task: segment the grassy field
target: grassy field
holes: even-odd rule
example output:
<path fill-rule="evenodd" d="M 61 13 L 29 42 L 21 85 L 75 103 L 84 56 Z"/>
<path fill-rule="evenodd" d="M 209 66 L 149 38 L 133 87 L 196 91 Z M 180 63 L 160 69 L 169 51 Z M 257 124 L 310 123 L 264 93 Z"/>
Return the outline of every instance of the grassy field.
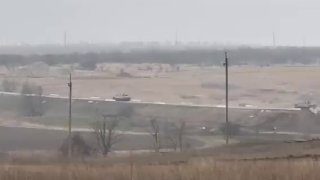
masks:
<path fill-rule="evenodd" d="M 103 64 L 101 69 L 93 71 L 74 70 L 74 97 L 90 98 L 96 95 L 102 99 L 111 97 L 118 93 L 123 92 L 127 93 L 135 99 L 144 101 L 182 103 L 207 104 L 224 104 L 224 70 L 220 67 L 211 67 L 180 65 L 180 71 L 172 70 L 169 65 L 151 64 Z M 295 103 L 310 99 L 317 104 L 319 95 L 316 91 L 319 87 L 316 81 L 320 73 L 320 67 L 255 67 L 247 66 L 237 67 L 230 67 L 230 103 L 235 106 L 244 105 L 253 105 L 267 107 L 292 107 Z M 122 114 L 126 116 L 120 123 L 119 129 L 133 131 L 150 131 L 150 118 L 155 117 L 162 122 L 177 122 L 181 120 L 187 121 L 188 129 L 194 132 L 199 132 L 203 126 L 215 131 L 224 123 L 225 113 L 223 108 L 217 108 L 174 106 L 143 104 L 132 104 L 113 102 L 89 102 L 85 100 L 73 100 L 73 127 L 91 128 L 91 123 L 103 119 L 102 114 Z M 230 122 L 240 125 L 244 129 L 251 132 L 260 131 L 271 131 L 275 126 L 279 131 L 298 132 L 307 134 L 320 133 L 320 126 L 317 115 L 304 111 L 288 111 L 284 110 L 276 111 L 244 110 L 230 109 Z M 9 121 L 20 122 L 27 122 L 54 126 L 67 127 L 68 103 L 65 99 L 44 98 L 44 115 L 37 117 L 25 117 L 21 115 L 21 98 L 13 96 L 0 96 L 0 123 Z M 19 92 L 20 85 L 26 81 L 35 83 L 42 86 L 45 94 L 57 94 L 61 96 L 67 96 L 66 75 L 58 71 L 63 67 L 50 67 L 47 73 L 37 73 L 37 69 L 28 73 L 23 73 L 18 69 L 11 71 L 6 71 L 2 67 L 0 75 L 0 79 L 8 79 L 17 82 Z M 118 76 L 122 69 L 131 76 Z M 156 71 L 160 66 L 164 69 L 160 72 Z"/>
<path fill-rule="evenodd" d="M 75 100 L 73 103 L 73 127 L 91 128 L 92 123 L 98 120 L 102 120 L 102 114 L 115 114 L 122 113 L 128 116 L 120 120 L 119 130 L 139 132 L 143 131 L 148 135 L 123 135 L 123 141 L 115 146 L 113 150 L 127 150 L 152 149 L 152 136 L 147 134 L 150 130 L 150 117 L 157 117 L 161 123 L 166 123 L 179 122 L 179 120 L 183 120 L 187 122 L 187 131 L 188 141 L 192 148 L 207 147 L 210 145 L 215 146 L 224 142 L 221 136 L 215 135 L 207 136 L 200 128 L 204 126 L 215 129 L 218 129 L 224 121 L 224 108 L 219 108 L 191 107 L 158 105 L 136 104 L 131 104 L 115 102 L 107 102 L 89 103 L 85 100 Z M 309 112 L 299 111 L 291 111 L 281 110 L 272 112 L 256 110 L 248 110 L 230 109 L 230 122 L 240 124 L 244 131 L 252 134 L 246 134 L 235 137 L 236 141 L 240 141 L 245 142 L 251 139 L 268 139 L 281 140 L 298 138 L 302 137 L 289 136 L 283 138 L 279 136 L 262 135 L 256 136 L 255 131 L 256 129 L 268 131 L 272 131 L 273 126 L 278 127 L 279 131 L 288 131 L 305 133 L 306 137 L 311 133 L 319 133 L 319 124 L 316 116 Z M 67 100 L 61 99 L 45 98 L 46 103 L 44 105 L 45 112 L 43 116 L 33 117 L 23 117 L 19 112 L 21 97 L 2 95 L 0 98 L 0 125 L 13 125 L 26 122 L 51 126 L 67 127 Z M 0 151 L 6 151 L 57 150 L 67 135 L 64 131 L 60 131 L 40 130 L 20 128 L 16 129 L 12 128 L 0 127 Z M 84 133 L 84 135 L 89 142 L 94 142 L 93 134 L 88 133 Z M 255 115 L 255 117 L 250 116 Z"/>
<path fill-rule="evenodd" d="M 207 104 L 224 104 L 224 70 L 220 67 L 212 67 L 181 65 L 179 71 L 173 70 L 169 65 L 163 64 L 100 64 L 102 68 L 92 71 L 74 70 L 74 97 L 90 98 L 91 97 L 110 98 L 116 94 L 125 92 L 137 100 L 155 102 Z M 320 74 L 320 67 L 300 67 L 278 66 L 264 67 L 242 66 L 232 66 L 230 70 L 230 104 L 234 106 L 245 105 L 250 105 L 264 107 L 292 107 L 296 104 L 310 99 L 313 103 L 320 103 L 318 89 L 317 78 Z M 131 116 L 129 121 L 122 121 L 121 126 L 122 130 L 140 130 L 148 126 L 150 117 L 155 116 L 164 121 L 172 121 L 183 120 L 197 128 L 204 126 L 215 128 L 219 127 L 224 120 L 224 110 L 217 108 L 199 108 L 191 107 L 138 104 L 133 105 L 120 103 L 110 102 L 89 103 L 85 101 L 74 100 L 73 111 L 74 126 L 87 127 L 93 122 L 102 118 L 102 114 L 115 114 L 124 112 Z M 313 116 L 305 113 L 277 112 L 270 113 L 251 110 L 230 110 L 230 121 L 248 127 L 258 126 L 261 130 L 271 130 L 275 126 L 282 131 L 292 131 L 318 133 L 319 125 Z M 0 121 L 9 119 L 30 121 L 36 123 L 59 126 L 66 126 L 67 108 L 67 100 L 46 99 L 44 116 L 40 117 L 24 118 L 19 115 L 19 99 L 14 97 L 8 97 L 0 96 Z M 49 67 L 49 71 L 43 74 L 31 69 L 29 73 L 22 73 L 18 68 L 14 71 L 6 71 L 5 68 L 0 68 L 0 79 L 8 79 L 17 82 L 19 92 L 20 85 L 26 81 L 35 83 L 42 86 L 45 95 L 56 94 L 67 97 L 68 91 L 66 86 L 67 76 L 59 71 L 65 67 Z M 129 77 L 118 76 L 121 70 L 130 73 Z M 162 67 L 162 71 L 158 72 L 158 67 Z M 311 120 L 306 124 L 304 119 Z"/>
<path fill-rule="evenodd" d="M 90 157 L 69 162 L 59 156 L 53 156 L 48 159 L 41 159 L 36 152 L 42 150 L 46 153 L 50 151 L 56 152 L 67 135 L 64 131 L 42 130 L 19 128 L 0 127 L 0 151 L 13 153 L 31 152 L 32 156 L 25 159 L 5 155 L 4 162 L 0 157 L 0 180 L 36 180 L 40 179 L 47 180 L 55 179 L 68 180 L 108 179 L 115 180 L 133 179 L 138 180 L 204 180 L 208 179 L 231 180 L 278 180 L 283 179 L 298 180 L 302 179 L 315 180 L 320 179 L 320 164 L 317 158 L 320 151 L 320 142 L 316 141 L 298 143 L 289 141 L 301 137 L 274 134 L 254 134 L 256 130 L 272 132 L 273 127 L 277 127 L 278 131 L 299 132 L 307 137 L 313 133 L 320 133 L 319 115 L 313 114 L 309 111 L 288 111 L 284 110 L 274 111 L 246 110 L 230 109 L 230 121 L 241 126 L 243 134 L 233 137 L 232 141 L 241 143 L 221 147 L 213 148 L 215 143 L 223 144 L 222 138 L 217 135 L 199 135 L 201 127 L 205 126 L 217 130 L 224 121 L 224 108 L 213 108 L 120 103 L 116 102 L 103 102 L 91 103 L 86 100 L 73 100 L 73 123 L 74 127 L 90 128 L 93 121 L 102 120 L 102 114 L 121 114 L 126 116 L 120 123 L 120 130 L 150 132 L 150 117 L 156 117 L 162 122 L 177 122 L 182 119 L 187 122 L 189 142 L 192 148 L 205 147 L 205 149 L 189 150 L 182 153 L 164 153 L 156 154 L 150 153 L 138 155 L 118 157 L 117 153 L 111 153 L 109 157 Z M 138 65 L 108 64 L 104 70 L 98 71 L 74 71 L 74 97 L 94 97 L 109 98 L 118 93 L 127 93 L 135 99 L 144 101 L 182 103 L 209 104 L 224 104 L 224 72 L 222 67 L 181 66 L 180 71 L 164 70 L 158 73 L 154 72 L 158 65 Z M 318 90 L 320 86 L 317 80 L 320 74 L 320 68 L 316 67 L 230 67 L 230 97 L 231 105 L 238 106 L 242 104 L 254 105 L 266 107 L 292 107 L 296 103 L 309 99 L 316 103 L 320 102 Z M 9 96 L 1 95 L 0 100 L 0 123 L 16 123 L 27 122 L 46 125 L 66 127 L 67 123 L 67 100 L 61 99 L 44 98 L 44 116 L 34 117 L 26 117 L 20 114 L 21 97 L 15 96 Z M 52 94 L 67 95 L 66 83 L 67 79 L 65 75 L 53 73 L 52 66 L 50 72 L 44 75 L 33 74 L 25 75 L 17 71 L 1 73 L 0 80 L 8 78 L 19 83 L 26 81 L 32 82 L 43 86 L 45 95 Z M 129 150 L 152 149 L 152 137 L 148 135 L 123 135 L 123 139 L 112 150 Z M 94 143 L 94 138 L 92 134 L 87 132 L 82 134 L 89 143 Z M 122 77 L 117 73 L 123 68 L 131 75 L 127 77 Z M 151 66 L 152 71 L 138 70 L 143 66 Z"/>
<path fill-rule="evenodd" d="M 221 67 L 206 67 L 200 66 L 180 65 L 180 71 L 173 71 L 168 65 L 152 64 L 104 64 L 103 70 L 90 71 L 74 70 L 74 96 L 86 98 L 95 96 L 103 99 L 110 98 L 119 93 L 127 93 L 135 99 L 146 101 L 180 103 L 211 104 L 224 104 L 224 69 Z M 230 68 L 230 101 L 231 105 L 248 104 L 259 106 L 278 107 L 292 107 L 297 103 L 307 100 L 313 100 L 316 104 L 320 102 L 318 90 L 319 86 L 317 79 L 320 74 L 320 67 L 290 67 L 286 66 L 278 67 L 274 66 L 268 67 L 246 66 L 239 67 L 234 66 Z M 58 67 L 50 67 L 50 70 L 44 74 L 38 75 L 36 70 L 26 74 L 22 73 L 18 70 L 11 72 L 0 70 L 0 79 L 8 78 L 12 80 L 15 80 L 21 84 L 25 81 L 33 82 L 42 86 L 45 94 L 58 94 L 62 96 L 67 96 L 68 92 L 66 84 L 68 78 L 66 74 L 56 73 Z M 118 76 L 121 69 L 130 75 L 129 77 Z M 159 66 L 163 66 L 163 70 L 158 72 Z M 152 70 L 146 70 L 148 66 Z"/>
<path fill-rule="evenodd" d="M 0 152 L 16 151 L 21 152 L 25 151 L 29 152 L 42 150 L 43 151 L 48 151 L 57 152 L 60 147 L 67 136 L 67 132 L 51 130 L 28 129 L 24 128 L 14 128 L 0 127 Z M 122 150 L 140 150 L 153 149 L 153 141 L 151 135 L 127 135 L 123 134 L 125 135 L 121 135 L 121 139 L 112 149 L 113 151 Z M 85 132 L 80 133 L 85 139 L 89 145 L 96 148 L 96 141 L 95 137 L 93 133 Z M 190 138 L 186 138 L 185 142 L 186 141 L 193 147 L 200 147 L 204 145 L 201 141 Z M 163 141 L 163 148 L 169 148 L 168 142 Z"/>
<path fill-rule="evenodd" d="M 74 127 L 83 127 L 90 128 L 92 123 L 98 120 L 102 120 L 104 114 L 111 115 L 119 114 L 123 116 L 120 124 L 122 130 L 131 130 L 137 128 L 147 130 L 150 124 L 149 120 L 153 117 L 157 117 L 159 121 L 166 122 L 178 122 L 180 119 L 186 121 L 189 127 L 199 129 L 203 126 L 214 128 L 218 128 L 224 121 L 225 116 L 225 112 L 224 108 L 195 107 L 148 104 L 133 104 L 114 102 L 103 102 L 89 103 L 85 100 L 73 100 L 73 123 Z M 265 111 L 250 109 L 230 109 L 230 121 L 243 126 L 250 127 L 261 125 L 260 129 L 268 130 L 272 130 L 273 125 L 288 131 L 312 131 L 317 132 L 318 123 L 312 121 L 313 115 L 307 112 L 283 110 Z M 21 97 L 16 96 L 0 95 L 0 122 L 4 120 L 15 120 L 50 125 L 66 127 L 68 114 L 68 103 L 66 99 L 43 98 L 47 103 L 43 104 L 44 112 L 44 116 L 28 117 L 24 117 L 21 113 Z M 305 118 L 310 119 L 310 123 L 304 121 Z"/>

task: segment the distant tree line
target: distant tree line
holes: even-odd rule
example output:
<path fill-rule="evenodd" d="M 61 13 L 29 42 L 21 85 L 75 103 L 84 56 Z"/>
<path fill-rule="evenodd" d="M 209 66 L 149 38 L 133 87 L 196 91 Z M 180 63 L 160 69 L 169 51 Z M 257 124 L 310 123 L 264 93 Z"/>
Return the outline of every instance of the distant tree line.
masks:
<path fill-rule="evenodd" d="M 83 68 L 93 69 L 97 63 L 155 63 L 178 64 L 192 64 L 215 65 L 221 65 L 221 61 L 223 61 L 224 50 L 210 49 L 195 49 L 190 48 L 188 49 L 177 49 L 171 50 L 167 49 L 139 50 L 132 50 L 128 52 L 117 51 L 98 53 L 78 53 L 66 54 L 28 55 L 0 54 L 0 64 L 11 68 L 14 66 L 30 64 L 29 63 L 42 61 L 50 65 L 79 63 Z M 293 63 L 306 64 L 318 63 L 320 59 L 320 48 L 306 48 L 290 47 L 268 48 L 246 48 L 242 47 L 242 48 L 228 50 L 233 65 L 247 65 L 245 64 L 260 65 L 289 64 Z"/>

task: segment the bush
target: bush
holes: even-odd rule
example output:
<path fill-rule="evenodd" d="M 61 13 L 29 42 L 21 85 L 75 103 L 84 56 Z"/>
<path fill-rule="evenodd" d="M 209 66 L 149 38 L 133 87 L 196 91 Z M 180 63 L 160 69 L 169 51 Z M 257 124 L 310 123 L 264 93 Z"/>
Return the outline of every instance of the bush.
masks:
<path fill-rule="evenodd" d="M 88 145 L 87 144 L 84 139 L 79 133 L 76 133 L 72 135 L 71 142 L 71 148 L 72 156 L 75 157 L 80 157 L 89 156 L 91 151 L 91 147 Z M 65 139 L 67 140 L 65 140 L 60 148 L 61 149 L 59 149 L 63 156 L 67 156 L 68 154 L 68 146 L 69 148 L 68 142 L 68 138 Z"/>
<path fill-rule="evenodd" d="M 44 112 L 42 96 L 43 90 L 41 86 L 38 86 L 27 82 L 23 84 L 21 92 L 22 95 L 21 100 L 20 109 L 23 115 L 26 116 L 42 116 Z"/>

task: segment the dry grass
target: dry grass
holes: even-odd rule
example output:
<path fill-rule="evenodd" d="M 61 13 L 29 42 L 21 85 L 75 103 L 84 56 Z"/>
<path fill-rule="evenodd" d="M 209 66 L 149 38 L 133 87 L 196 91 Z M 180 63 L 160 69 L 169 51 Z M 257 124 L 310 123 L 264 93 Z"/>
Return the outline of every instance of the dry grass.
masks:
<path fill-rule="evenodd" d="M 181 71 L 177 72 L 162 72 L 158 76 L 148 75 L 153 72 L 138 70 L 138 65 L 133 65 L 129 67 L 125 64 L 107 64 L 108 69 L 115 72 L 106 71 L 102 72 L 94 71 L 74 71 L 74 97 L 81 97 L 86 98 L 96 96 L 103 98 L 112 98 L 115 94 L 122 93 L 126 93 L 130 95 L 135 99 L 139 99 L 143 101 L 156 101 L 163 102 L 180 103 L 184 102 L 200 104 L 224 104 L 224 69 L 221 67 L 208 67 L 204 69 L 196 66 L 185 66 L 181 65 Z M 319 83 L 317 82 L 320 72 L 320 67 L 247 67 L 230 67 L 230 104 L 236 106 L 240 104 L 250 104 L 259 106 L 282 107 L 292 107 L 296 103 L 302 101 L 307 98 L 317 102 L 319 101 Z M 66 74 L 57 76 L 52 72 L 47 75 L 42 77 L 28 77 L 28 81 L 43 86 L 44 94 L 58 94 L 62 96 L 67 96 L 68 92 L 65 86 L 67 79 Z M 134 76 L 149 77 L 151 78 L 118 78 L 114 76 L 121 68 Z M 14 73 L 3 72 L 4 75 L 0 76 L 0 81 L 8 76 L 20 83 L 22 83 L 27 79 L 23 76 L 18 76 Z M 149 65 L 156 69 L 159 65 Z"/>
<path fill-rule="evenodd" d="M 44 157 L 22 157 L 14 159 L 10 159 L 0 164 L 0 180 L 99 180 L 101 179 L 114 180 L 210 180 L 214 179 L 221 180 L 287 180 L 316 180 L 320 179 L 320 163 L 318 154 L 308 155 L 307 153 L 315 152 L 319 146 L 318 140 L 310 142 L 294 144 L 283 143 L 260 145 L 251 145 L 247 144 L 231 146 L 205 152 L 191 153 L 193 152 L 156 154 L 155 153 L 123 156 L 110 156 L 106 158 L 98 157 L 94 158 L 76 159 L 70 162 L 60 158 L 53 159 Z"/>
<path fill-rule="evenodd" d="M 3 180 L 41 180 L 51 180 L 55 179 L 66 180 L 93 180 L 97 179 L 120 180 L 126 180 L 130 179 L 141 180 L 208 180 L 216 179 L 223 180 L 254 180 L 258 179 L 267 180 L 281 180 L 285 179 L 296 180 L 300 179 L 317 180 L 320 178 L 320 163 L 313 160 L 303 159 L 305 160 L 288 160 L 266 161 L 233 161 L 224 162 L 222 161 L 206 160 L 180 165 L 133 165 L 131 170 L 131 165 L 113 165 L 115 166 L 96 164 L 49 165 L 26 165 L 22 166 L 18 165 L 2 165 L 0 168 L 0 179 Z"/>

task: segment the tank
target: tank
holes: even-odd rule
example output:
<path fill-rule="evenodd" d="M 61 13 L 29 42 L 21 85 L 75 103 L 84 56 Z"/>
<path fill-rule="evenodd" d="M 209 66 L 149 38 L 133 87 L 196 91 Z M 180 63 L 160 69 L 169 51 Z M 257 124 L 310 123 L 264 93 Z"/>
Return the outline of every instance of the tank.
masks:
<path fill-rule="evenodd" d="M 128 95 L 123 93 L 124 94 L 120 94 L 113 97 L 114 100 L 117 101 L 130 101 L 131 99 L 132 98 Z"/>

